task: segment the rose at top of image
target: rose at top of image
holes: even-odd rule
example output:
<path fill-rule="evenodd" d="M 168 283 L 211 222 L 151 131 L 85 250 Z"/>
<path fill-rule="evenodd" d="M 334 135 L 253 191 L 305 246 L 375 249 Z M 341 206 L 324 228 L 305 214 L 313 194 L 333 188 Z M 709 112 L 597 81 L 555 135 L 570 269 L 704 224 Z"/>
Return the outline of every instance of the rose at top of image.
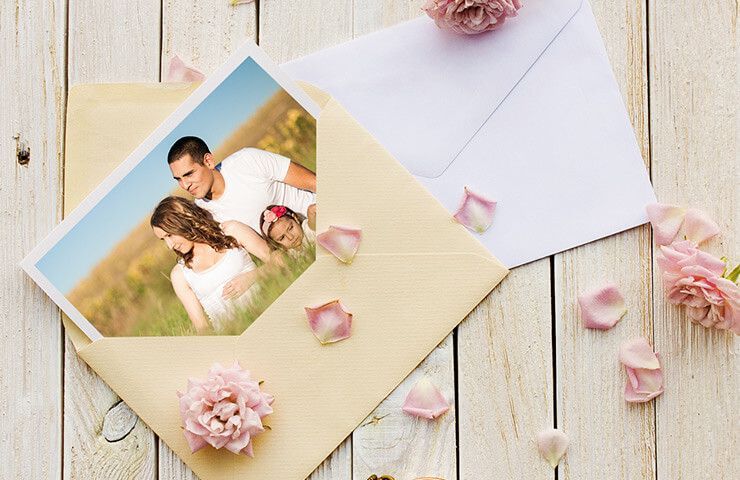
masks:
<path fill-rule="evenodd" d="M 477 34 L 499 28 L 505 22 L 506 18 L 516 16 L 523 3 L 519 0 L 428 0 L 423 9 L 435 22 L 440 28 L 462 34 Z"/>

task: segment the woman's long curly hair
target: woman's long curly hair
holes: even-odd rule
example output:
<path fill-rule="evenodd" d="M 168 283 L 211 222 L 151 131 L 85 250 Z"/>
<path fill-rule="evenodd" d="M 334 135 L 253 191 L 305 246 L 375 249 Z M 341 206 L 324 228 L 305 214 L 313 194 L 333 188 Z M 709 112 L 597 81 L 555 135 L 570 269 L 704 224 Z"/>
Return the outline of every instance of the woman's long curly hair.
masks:
<path fill-rule="evenodd" d="M 169 234 L 178 235 L 188 240 L 199 243 L 207 244 L 219 252 L 225 250 L 239 247 L 238 242 L 232 237 L 224 234 L 219 224 L 209 211 L 199 207 L 193 202 L 181 197 L 169 196 L 162 200 L 155 209 L 150 220 L 150 227 L 158 227 Z M 186 253 L 175 252 L 188 268 L 192 265 L 193 250 Z"/>

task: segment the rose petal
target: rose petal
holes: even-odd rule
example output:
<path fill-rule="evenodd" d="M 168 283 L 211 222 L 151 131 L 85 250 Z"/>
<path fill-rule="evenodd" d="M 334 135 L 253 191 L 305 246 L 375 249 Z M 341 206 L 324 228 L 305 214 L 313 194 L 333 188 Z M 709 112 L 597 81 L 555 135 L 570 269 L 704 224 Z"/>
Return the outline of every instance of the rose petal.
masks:
<path fill-rule="evenodd" d="M 623 342 L 619 351 L 619 359 L 626 367 L 648 369 L 656 369 L 660 368 L 660 363 L 652 348 L 647 340 L 641 337 L 639 337 Z"/>
<path fill-rule="evenodd" d="M 608 284 L 600 288 L 584 293 L 578 297 L 582 320 L 584 327 L 588 328 L 606 330 L 611 328 L 624 316 L 627 311 L 624 298 L 615 285 Z"/>
<path fill-rule="evenodd" d="M 358 250 L 361 239 L 361 230 L 359 229 L 335 226 L 330 226 L 328 230 L 317 235 L 317 242 L 341 261 L 348 264 L 352 262 Z"/>
<path fill-rule="evenodd" d="M 201 449 L 208 445 L 208 444 L 203 437 L 192 433 L 184 429 L 184 435 L 188 443 L 189 448 L 191 449 L 191 453 L 195 453 Z"/>
<path fill-rule="evenodd" d="M 493 216 L 497 203 L 479 195 L 473 192 L 465 186 L 463 200 L 458 210 L 454 215 L 455 220 L 469 229 L 478 233 L 484 233 L 491 225 L 493 220 Z"/>
<path fill-rule="evenodd" d="M 194 68 L 187 66 L 178 55 L 175 54 L 170 60 L 168 68 L 168 72 L 166 78 L 167 82 L 200 82 L 205 79 L 205 75 L 198 70 Z"/>
<path fill-rule="evenodd" d="M 625 386 L 624 397 L 627 402 L 634 403 L 644 403 L 660 395 L 664 392 L 664 379 L 662 369 L 662 363 L 660 360 L 660 355 L 656 353 L 656 357 L 660 365 L 658 369 L 646 369 L 625 367 L 628 375 L 628 380 Z"/>
<path fill-rule="evenodd" d="M 652 226 L 656 245 L 668 245 L 674 240 L 683 222 L 686 213 L 685 209 L 677 206 L 658 203 L 646 205 L 647 216 Z"/>
<path fill-rule="evenodd" d="M 538 449 L 542 457 L 548 461 L 552 468 L 555 468 L 564 454 L 568 446 L 569 440 L 566 434 L 557 429 L 546 429 L 537 434 L 537 441 Z"/>
<path fill-rule="evenodd" d="M 720 233 L 720 227 L 704 212 L 697 209 L 687 209 L 682 228 L 683 233 L 686 239 L 697 245 L 715 236 Z"/>
<path fill-rule="evenodd" d="M 322 344 L 326 344 L 336 342 L 350 337 L 351 333 L 352 313 L 348 312 L 338 299 L 317 307 L 305 307 L 306 314 L 308 319 L 310 328 Z"/>
<path fill-rule="evenodd" d="M 437 387 L 426 377 L 422 377 L 408 393 L 402 408 L 404 412 L 414 416 L 430 419 L 434 419 L 440 416 L 449 410 L 450 405 Z"/>

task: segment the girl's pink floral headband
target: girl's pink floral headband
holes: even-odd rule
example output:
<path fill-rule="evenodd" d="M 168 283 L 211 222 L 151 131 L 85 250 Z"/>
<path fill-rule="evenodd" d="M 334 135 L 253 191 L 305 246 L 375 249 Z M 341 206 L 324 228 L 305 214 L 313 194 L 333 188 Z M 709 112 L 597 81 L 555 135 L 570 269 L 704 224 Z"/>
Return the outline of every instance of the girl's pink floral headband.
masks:
<path fill-rule="evenodd" d="M 283 206 L 275 206 L 269 209 L 268 209 L 263 212 L 263 220 L 262 229 L 265 236 L 268 236 L 270 225 L 282 217 L 287 213 L 287 208 Z"/>

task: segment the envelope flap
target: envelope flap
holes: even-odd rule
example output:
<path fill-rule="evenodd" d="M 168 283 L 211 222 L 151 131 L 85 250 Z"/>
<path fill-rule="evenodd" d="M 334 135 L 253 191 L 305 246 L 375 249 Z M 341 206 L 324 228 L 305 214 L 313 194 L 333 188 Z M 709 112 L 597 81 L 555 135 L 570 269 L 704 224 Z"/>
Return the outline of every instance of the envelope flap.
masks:
<path fill-rule="evenodd" d="M 509 20 L 498 31 L 472 36 L 463 36 L 440 31 L 428 17 L 422 17 L 295 60 L 282 66 L 296 79 L 310 82 L 325 90 L 335 98 L 413 174 L 425 177 L 438 177 L 456 157 L 580 8 L 582 0 L 528 0 L 517 17 Z M 427 138 L 423 145 L 408 139 Z"/>

